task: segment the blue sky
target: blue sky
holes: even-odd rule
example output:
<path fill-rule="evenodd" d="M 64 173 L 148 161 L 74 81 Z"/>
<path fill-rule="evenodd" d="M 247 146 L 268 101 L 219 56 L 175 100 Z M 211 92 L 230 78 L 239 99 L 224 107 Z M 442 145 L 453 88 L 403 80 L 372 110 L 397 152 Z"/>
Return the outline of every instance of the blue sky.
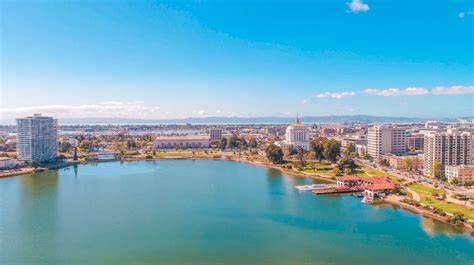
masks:
<path fill-rule="evenodd" d="M 474 116 L 474 19 L 473 1 L 357 0 L 290 1 L 202 1 L 21 1 L 1 1 L 1 90 L 1 114 L 4 119 L 39 112 L 60 117 L 112 117 L 171 118 L 195 116 L 291 116 L 295 114 L 316 116 L 360 114 L 417 117 L 443 117 Z"/>

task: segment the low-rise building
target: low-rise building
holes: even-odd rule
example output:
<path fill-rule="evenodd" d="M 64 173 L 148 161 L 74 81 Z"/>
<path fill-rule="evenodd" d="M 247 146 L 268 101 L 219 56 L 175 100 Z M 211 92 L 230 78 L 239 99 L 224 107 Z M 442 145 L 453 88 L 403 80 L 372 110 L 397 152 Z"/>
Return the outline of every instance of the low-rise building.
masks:
<path fill-rule="evenodd" d="M 400 170 L 411 170 L 415 171 L 418 170 L 422 170 L 423 166 L 423 164 L 422 157 L 413 155 L 399 156 L 391 154 L 384 154 L 380 156 L 382 157 L 380 158 L 385 159 L 389 162 L 389 164 L 393 169 Z"/>
<path fill-rule="evenodd" d="M 9 169 L 14 168 L 19 165 L 19 164 L 18 160 L 8 157 L 0 157 L 0 169 Z"/>
<path fill-rule="evenodd" d="M 153 146 L 155 148 L 167 149 L 196 148 L 208 148 L 210 144 L 209 136 L 203 135 L 180 135 L 178 136 L 159 136 L 155 138 Z"/>
<path fill-rule="evenodd" d="M 339 186 L 348 186 L 350 187 L 359 185 L 362 183 L 362 179 L 359 176 L 355 175 L 348 175 L 346 176 L 338 177 L 336 178 L 338 187 Z"/>
<path fill-rule="evenodd" d="M 445 169 L 445 175 L 449 183 L 455 179 L 457 179 L 458 185 L 464 185 L 470 183 L 474 183 L 474 165 L 461 165 L 457 166 L 446 166 Z"/>

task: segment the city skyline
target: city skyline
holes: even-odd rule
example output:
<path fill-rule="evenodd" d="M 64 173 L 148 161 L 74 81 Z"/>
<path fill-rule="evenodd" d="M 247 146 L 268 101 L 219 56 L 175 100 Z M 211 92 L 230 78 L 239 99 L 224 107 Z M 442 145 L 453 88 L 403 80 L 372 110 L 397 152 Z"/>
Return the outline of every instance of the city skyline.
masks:
<path fill-rule="evenodd" d="M 473 117 L 474 72 L 472 63 L 473 45 L 473 9 L 471 1 L 431 1 L 430 5 L 417 1 L 401 1 L 394 3 L 371 1 L 340 1 L 259 3 L 198 1 L 194 2 L 154 1 L 100 3 L 2 2 L 2 42 L 0 119 L 11 119 L 39 112 L 60 118 L 105 117 L 160 119 L 219 116 L 232 117 L 291 116 L 362 115 L 432 118 Z"/>

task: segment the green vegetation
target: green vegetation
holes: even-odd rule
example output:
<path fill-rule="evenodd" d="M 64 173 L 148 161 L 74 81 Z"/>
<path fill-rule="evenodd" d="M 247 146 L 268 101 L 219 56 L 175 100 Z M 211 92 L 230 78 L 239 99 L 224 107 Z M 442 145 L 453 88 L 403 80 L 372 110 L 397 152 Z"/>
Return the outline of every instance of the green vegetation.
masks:
<path fill-rule="evenodd" d="M 421 203 L 435 207 L 447 213 L 452 213 L 450 214 L 459 213 L 463 214 L 470 219 L 474 219 L 474 212 L 468 208 L 462 205 L 452 203 L 442 200 L 438 199 L 439 197 L 443 198 L 445 193 L 443 190 L 434 188 L 421 184 L 416 183 L 410 185 L 409 188 L 416 192 L 420 195 L 421 199 Z"/>
<path fill-rule="evenodd" d="M 269 160 L 273 163 L 275 164 L 279 164 L 283 162 L 283 153 L 282 149 L 274 144 L 269 145 L 266 150 L 266 155 Z"/>
<path fill-rule="evenodd" d="M 444 192 L 440 189 L 432 188 L 428 186 L 422 184 L 416 183 L 409 185 L 409 188 L 416 192 L 422 196 L 428 196 L 426 195 L 433 196 Z"/>
<path fill-rule="evenodd" d="M 361 170 L 357 171 L 357 174 L 364 174 L 370 177 L 375 176 L 386 176 L 392 180 L 397 181 L 401 180 L 401 178 L 395 175 L 389 174 L 388 172 L 381 170 L 367 167 L 363 167 Z"/>

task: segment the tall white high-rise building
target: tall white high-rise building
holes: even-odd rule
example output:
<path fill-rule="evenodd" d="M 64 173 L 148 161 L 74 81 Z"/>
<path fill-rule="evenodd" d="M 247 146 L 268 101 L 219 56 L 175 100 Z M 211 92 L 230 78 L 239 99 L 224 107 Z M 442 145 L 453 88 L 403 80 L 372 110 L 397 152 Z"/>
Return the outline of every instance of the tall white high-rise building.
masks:
<path fill-rule="evenodd" d="M 17 130 L 18 132 L 17 137 L 18 159 L 24 161 L 30 162 L 34 161 L 43 162 L 54 160 L 57 156 L 58 138 L 58 129 L 57 120 L 50 117 L 45 117 L 40 114 L 34 114 L 34 116 L 16 119 L 17 125 Z"/>
<path fill-rule="evenodd" d="M 423 169 L 424 175 L 431 176 L 435 176 L 435 161 L 438 161 L 441 167 L 447 166 L 466 165 L 472 164 L 473 154 L 473 141 L 472 134 L 468 132 L 457 131 L 456 129 L 447 129 L 446 131 L 438 132 L 429 132 L 425 134 L 424 142 Z M 442 171 L 442 167 L 438 170 Z"/>
<path fill-rule="evenodd" d="M 379 125 L 368 128 L 367 143 L 367 150 L 370 156 L 375 159 L 378 160 L 381 154 L 402 154 L 406 152 L 406 132 L 404 128 L 393 127 L 389 126 Z"/>

